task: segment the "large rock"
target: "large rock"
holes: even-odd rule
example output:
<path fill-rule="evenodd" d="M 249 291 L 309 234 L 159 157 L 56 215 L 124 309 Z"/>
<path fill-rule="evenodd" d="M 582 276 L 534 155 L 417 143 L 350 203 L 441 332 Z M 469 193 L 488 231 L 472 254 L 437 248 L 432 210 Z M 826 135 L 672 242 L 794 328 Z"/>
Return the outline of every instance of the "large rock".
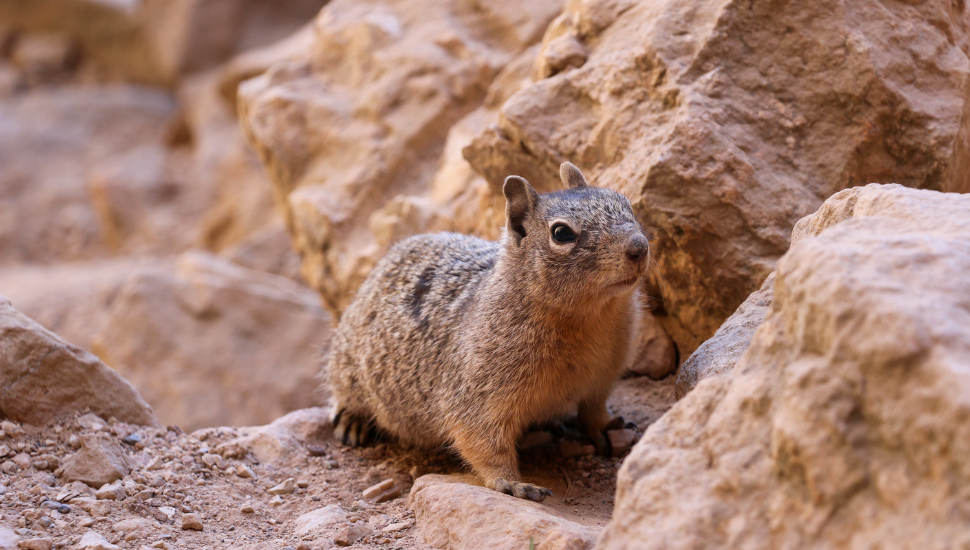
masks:
<path fill-rule="evenodd" d="M 127 381 L 92 354 L 65 341 L 15 309 L 6 298 L 0 296 L 0 416 L 27 423 L 42 425 L 58 416 L 88 409 L 105 418 L 113 416 L 118 420 L 134 424 L 158 425 L 151 408 Z"/>
<path fill-rule="evenodd" d="M 126 376 L 140 390 L 162 420 L 188 429 L 224 425 L 261 425 L 290 411 L 317 404 L 321 397 L 316 394 L 320 364 L 320 345 L 328 340 L 331 320 L 314 292 L 287 278 L 242 268 L 211 254 L 191 251 L 181 256 L 175 269 L 161 266 L 136 273 L 124 286 L 114 304 L 110 317 L 94 340 L 94 351 Z"/>
<path fill-rule="evenodd" d="M 592 184 L 610 187 L 628 196 L 645 227 L 651 232 L 660 275 L 650 291 L 662 307 L 655 310 L 686 358 L 762 283 L 789 245 L 790 230 L 798 219 L 816 210 L 827 196 L 854 185 L 891 181 L 914 187 L 949 189 L 967 173 L 956 159 L 966 157 L 966 141 L 956 139 L 967 124 L 968 18 L 963 4 L 940 0 L 911 4 L 863 0 L 779 3 L 766 1 L 708 0 L 645 2 L 595 0 L 569 3 L 566 12 L 549 27 L 532 76 L 544 78 L 524 88 L 503 104 L 498 124 L 487 127 L 466 147 L 466 158 L 498 190 L 506 174 L 522 174 L 543 191 L 557 188 L 558 163 L 568 159 L 585 170 Z"/>
<path fill-rule="evenodd" d="M 408 498 L 407 506 L 414 511 L 421 535 L 425 542 L 433 547 L 451 550 L 518 550 L 530 548 L 530 539 L 536 548 L 546 550 L 583 550 L 592 548 L 598 531 L 551 514 L 543 505 L 502 494 L 490 489 L 466 483 L 468 478 L 431 474 L 416 479 Z"/>
<path fill-rule="evenodd" d="M 331 312 L 338 313 L 350 302 L 353 292 L 387 248 L 376 242 L 371 223 L 381 223 L 372 216 L 401 195 L 425 195 L 432 184 L 450 127 L 482 104 L 491 81 L 508 62 L 539 39 L 547 23 L 561 10 L 561 0 L 467 4 L 451 0 L 395 0 L 383 1 L 333 0 L 316 19 L 311 50 L 300 60 L 283 62 L 240 86 L 240 113 L 245 129 L 273 180 L 283 204 L 287 224 L 303 260 L 303 275 L 323 296 Z M 423 217 L 436 210 L 412 201 L 398 201 L 398 213 L 409 214 L 419 228 L 427 227 Z"/>
<path fill-rule="evenodd" d="M 970 544 L 970 471 L 966 457 L 970 455 L 970 277 L 970 196 L 871 184 L 838 193 L 794 228 L 792 249 L 778 262 L 771 312 L 755 333 L 746 353 L 733 371 L 704 379 L 646 432 L 620 470 L 613 518 L 597 548 L 899 548 L 944 549 Z"/>
<path fill-rule="evenodd" d="M 773 273 L 766 278 L 759 290 L 751 294 L 721 326 L 713 336 L 707 340 L 679 367 L 674 391 L 678 400 L 705 378 L 732 370 L 747 350 L 755 332 L 770 312 L 775 278 Z"/>

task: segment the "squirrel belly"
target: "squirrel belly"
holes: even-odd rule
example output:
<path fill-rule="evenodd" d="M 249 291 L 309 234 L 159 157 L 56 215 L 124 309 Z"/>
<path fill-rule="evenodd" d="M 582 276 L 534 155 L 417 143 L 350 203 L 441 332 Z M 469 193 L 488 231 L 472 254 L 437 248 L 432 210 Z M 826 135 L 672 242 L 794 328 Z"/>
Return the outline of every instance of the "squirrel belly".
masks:
<path fill-rule="evenodd" d="M 638 283 L 645 271 L 650 249 L 627 199 L 613 191 L 589 186 L 579 170 L 566 162 L 559 173 L 568 189 L 539 196 L 526 180 L 512 176 L 505 181 L 507 225 L 500 243 L 452 233 L 417 235 L 395 245 L 369 275 L 334 333 L 327 368 L 334 404 L 335 435 L 347 444 L 364 444 L 374 429 L 394 435 L 403 443 L 422 447 L 453 446 L 487 486 L 523 498 L 542 500 L 549 490 L 520 481 L 515 444 L 529 425 L 555 418 L 578 406 L 579 420 L 599 449 L 606 446 L 603 430 L 611 420 L 605 403 L 622 370 L 632 361 L 633 343 L 640 317 Z"/>

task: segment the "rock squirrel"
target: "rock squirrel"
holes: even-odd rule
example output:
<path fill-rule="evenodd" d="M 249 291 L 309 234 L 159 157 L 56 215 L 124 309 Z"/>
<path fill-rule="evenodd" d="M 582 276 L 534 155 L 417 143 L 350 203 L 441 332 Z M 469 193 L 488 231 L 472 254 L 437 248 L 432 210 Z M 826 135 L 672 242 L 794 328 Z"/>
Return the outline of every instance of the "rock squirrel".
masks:
<path fill-rule="evenodd" d="M 416 235 L 396 244 L 370 274 L 342 318 L 333 339 L 326 367 L 333 396 L 334 436 L 351 446 L 363 445 L 375 429 L 397 437 L 403 443 L 427 448 L 451 445 L 490 489 L 541 502 L 550 490 L 520 481 L 516 444 L 528 427 L 578 410 L 578 419 L 599 449 L 607 447 L 603 431 L 611 421 L 605 403 L 619 374 L 631 363 L 640 316 L 639 284 L 649 260 L 649 245 L 627 199 L 615 191 L 589 186 L 579 168 L 564 162 L 559 173 L 567 189 L 541 195 L 522 177 L 510 176 L 504 182 L 507 222 L 499 243 L 452 233 Z"/>

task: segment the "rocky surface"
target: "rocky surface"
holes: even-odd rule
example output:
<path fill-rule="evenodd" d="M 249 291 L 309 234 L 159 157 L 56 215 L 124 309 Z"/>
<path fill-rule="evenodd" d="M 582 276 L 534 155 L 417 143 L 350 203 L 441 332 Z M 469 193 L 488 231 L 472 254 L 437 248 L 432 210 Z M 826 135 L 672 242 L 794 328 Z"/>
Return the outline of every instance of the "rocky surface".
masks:
<path fill-rule="evenodd" d="M 329 333 L 331 321 L 315 293 L 285 277 L 248 270 L 209 253 L 191 252 L 180 256 L 174 269 L 167 266 L 141 270 L 131 277 L 119 292 L 110 315 L 93 342 L 95 352 L 130 380 L 165 421 L 189 429 L 235 422 L 254 425 L 270 422 L 289 411 L 315 405 L 327 396 L 317 393 L 320 346 Z"/>
<path fill-rule="evenodd" d="M 557 492 L 540 506 L 465 483 L 454 483 L 437 499 L 428 498 L 436 489 L 435 474 L 447 474 L 450 481 L 468 480 L 461 463 L 445 452 L 412 451 L 386 441 L 365 449 L 350 449 L 332 441 L 326 409 L 312 408 L 292 412 L 265 426 L 207 428 L 187 434 L 175 428 L 141 427 L 89 415 L 62 417 L 45 426 L 20 425 L 6 420 L 0 426 L 0 547 L 44 543 L 56 548 L 239 548 L 249 550 L 264 548 L 323 549 L 346 543 L 358 548 L 440 549 L 435 533 L 447 527 L 426 514 L 432 509 L 450 510 L 452 520 L 476 509 L 475 522 L 488 532 L 507 533 L 504 540 L 514 541 L 516 533 L 505 525 L 509 521 L 543 542 L 579 540 L 586 549 L 609 518 L 619 459 L 594 456 L 592 444 L 581 445 L 577 455 L 566 457 L 559 452 L 566 437 L 576 437 L 575 433 L 534 432 L 539 443 L 522 451 L 523 476 Z M 638 434 L 673 404 L 672 377 L 658 383 L 642 376 L 622 381 L 611 402 L 616 412 L 639 422 Z M 71 481 L 81 464 L 89 472 L 110 472 L 96 489 L 80 481 Z M 444 547 L 461 548 L 460 541 L 481 545 L 484 537 L 473 540 L 468 531 Z M 38 467 L 41 458 L 62 465 L 52 470 Z M 528 547 L 528 538 L 518 538 L 518 548 Z M 524 504 L 530 511 L 521 517 L 517 514 Z M 423 486 L 419 498 L 408 499 Z"/>
<path fill-rule="evenodd" d="M 970 361 L 970 278 L 970 196 L 907 189 L 897 185 L 872 185 L 838 192 L 815 213 L 796 224 L 791 250 L 778 263 L 771 311 L 750 342 L 750 347 L 733 371 L 703 380 L 646 433 L 620 470 L 615 513 L 597 548 L 669 548 L 894 547 L 949 548 L 970 540 L 966 495 L 970 480 L 965 461 L 970 423 L 966 397 L 970 384 L 965 367 Z"/>
<path fill-rule="evenodd" d="M 0 296 L 0 417 L 42 425 L 57 416 L 77 411 L 92 410 L 106 417 L 112 416 L 120 420 L 136 424 L 156 425 L 158 421 L 151 408 L 125 379 L 92 354 L 67 342 L 15 309 L 5 297 Z"/>
<path fill-rule="evenodd" d="M 303 275 L 319 290 L 335 315 L 348 305 L 352 293 L 391 243 L 375 241 L 371 227 L 381 224 L 378 213 L 400 196 L 418 195 L 430 188 L 450 127 L 481 104 L 492 81 L 506 64 L 540 37 L 546 25 L 562 9 L 560 0 L 545 0 L 526 3 L 496 2 L 472 6 L 450 0 L 424 1 L 405 0 L 364 2 L 333 0 L 314 22 L 314 41 L 300 60 L 281 63 L 240 87 L 240 108 L 246 131 L 274 181 L 291 232 L 303 260 Z M 398 206 L 392 241 L 407 236 L 404 223 L 421 228 L 433 209 L 422 208 L 427 201 L 408 200 Z"/>
<path fill-rule="evenodd" d="M 660 346 L 686 359 L 763 282 L 787 248 L 794 223 L 839 189 L 876 181 L 892 181 L 915 187 L 949 189 L 959 185 L 967 76 L 968 25 L 962 7 L 939 1 L 914 7 L 856 0 L 846 5 L 682 2 L 644 3 L 608 1 L 572 2 L 545 30 L 541 45 L 523 51 L 529 39 L 484 47 L 468 29 L 482 22 L 472 19 L 423 17 L 415 22 L 408 2 L 384 2 L 374 9 L 331 3 L 317 20 L 311 53 L 276 65 L 240 89 L 241 120 L 275 184 L 307 278 L 338 316 L 374 263 L 393 241 L 421 231 L 454 229 L 494 238 L 501 223 L 501 183 L 506 174 L 522 174 L 541 190 L 556 190 L 558 163 L 569 159 L 588 171 L 592 182 L 626 193 L 653 238 L 655 267 L 648 289 L 654 315 L 677 344 Z M 548 20 L 549 12 L 536 12 L 530 26 Z M 501 22 L 505 8 L 496 4 L 493 14 Z M 445 1 L 439 11 L 462 9 Z M 501 36 L 535 36 L 522 30 Z"/>
<path fill-rule="evenodd" d="M 721 326 L 714 335 L 703 343 L 681 366 L 677 373 L 675 392 L 677 399 L 681 398 L 705 378 L 732 370 L 747 350 L 755 331 L 770 313 L 775 279 L 773 273 L 767 277 L 759 290 L 751 294 Z"/>
<path fill-rule="evenodd" d="M 626 194 L 652 235 L 659 276 L 650 293 L 663 301 L 656 312 L 686 358 L 761 284 L 787 246 L 794 222 L 817 209 L 826 197 L 843 188 L 873 182 L 896 182 L 915 187 L 946 189 L 960 173 L 954 169 L 955 139 L 960 130 L 968 71 L 968 25 L 963 6 L 940 1 L 911 6 L 856 0 L 847 3 L 687 2 L 574 1 L 547 31 L 533 77 L 544 76 L 503 103 L 497 125 L 486 127 L 466 149 L 466 159 L 497 188 L 505 174 L 529 172 L 538 188 L 555 189 L 556 166 L 566 159 L 585 169 L 592 184 L 611 187 Z"/>

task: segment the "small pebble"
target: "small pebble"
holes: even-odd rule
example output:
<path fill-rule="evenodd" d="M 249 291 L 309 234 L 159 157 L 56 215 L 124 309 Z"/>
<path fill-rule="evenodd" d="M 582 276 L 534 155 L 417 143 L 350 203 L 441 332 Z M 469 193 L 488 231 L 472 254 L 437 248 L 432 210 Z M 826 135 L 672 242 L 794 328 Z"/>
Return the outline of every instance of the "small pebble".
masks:
<path fill-rule="evenodd" d="M 202 522 L 200 518 L 197 514 L 193 513 L 189 513 L 182 516 L 182 521 L 181 525 L 183 530 L 190 530 L 202 531 L 204 527 Z"/>
<path fill-rule="evenodd" d="M 306 447 L 307 451 L 310 456 L 324 456 L 326 453 L 326 448 L 322 446 L 312 445 L 307 445 Z"/>
<path fill-rule="evenodd" d="M 269 489 L 268 492 L 275 495 L 290 494 L 294 492 L 296 487 L 295 483 L 293 478 L 287 478 L 287 479 L 275 486 Z"/>
<path fill-rule="evenodd" d="M 248 467 L 244 465 L 240 464 L 236 470 L 236 476 L 246 479 L 255 478 L 254 472 Z"/>
<path fill-rule="evenodd" d="M 282 498 L 278 495 L 269 500 L 269 505 L 272 506 L 279 506 L 283 504 Z"/>
<path fill-rule="evenodd" d="M 363 497 L 367 500 L 379 504 L 401 496 L 401 489 L 397 485 L 393 478 L 390 478 L 368 488 L 363 491 Z"/>
<path fill-rule="evenodd" d="M 391 524 L 383 528 L 381 532 L 389 533 L 406 530 L 412 526 L 412 523 L 408 521 L 409 522 L 404 522 Z"/>
<path fill-rule="evenodd" d="M 349 546 L 368 535 L 372 532 L 370 528 L 362 522 L 346 524 L 339 528 L 334 537 L 334 542 L 339 546 Z"/>

